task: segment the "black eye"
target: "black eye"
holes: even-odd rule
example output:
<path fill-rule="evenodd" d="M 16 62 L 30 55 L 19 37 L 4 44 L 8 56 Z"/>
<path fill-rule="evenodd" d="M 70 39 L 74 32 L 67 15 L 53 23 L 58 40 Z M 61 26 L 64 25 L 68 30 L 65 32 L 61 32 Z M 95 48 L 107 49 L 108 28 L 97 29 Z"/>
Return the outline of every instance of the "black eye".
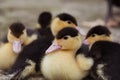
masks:
<path fill-rule="evenodd" d="M 73 23 L 71 21 L 67 21 L 68 25 L 69 24 Z"/>
<path fill-rule="evenodd" d="M 64 40 L 66 40 L 70 37 L 66 36 L 62 38 L 66 39 Z"/>
<path fill-rule="evenodd" d="M 93 37 L 95 37 L 95 34 L 90 35 Z"/>

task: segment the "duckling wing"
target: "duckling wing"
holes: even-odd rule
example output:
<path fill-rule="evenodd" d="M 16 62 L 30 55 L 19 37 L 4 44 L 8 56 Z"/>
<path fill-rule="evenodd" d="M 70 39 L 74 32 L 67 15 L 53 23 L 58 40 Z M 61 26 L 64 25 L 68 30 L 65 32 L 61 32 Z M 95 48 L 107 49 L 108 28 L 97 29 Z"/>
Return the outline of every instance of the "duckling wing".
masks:
<path fill-rule="evenodd" d="M 81 53 L 86 54 L 84 55 L 88 54 L 89 48 L 89 46 L 84 44 L 82 44 L 82 45 L 78 50 L 76 54 L 77 55 Z"/>
<path fill-rule="evenodd" d="M 94 58 L 95 62 L 93 67 L 90 73 L 92 73 L 91 77 L 93 75 L 95 79 L 98 79 L 98 76 L 103 79 L 114 80 L 120 80 L 120 75 L 119 77 L 120 71 L 120 44 L 112 42 L 106 41 L 99 41 L 95 43 L 94 43 L 92 47 L 91 48 L 90 53 L 89 51 L 90 56 Z"/>

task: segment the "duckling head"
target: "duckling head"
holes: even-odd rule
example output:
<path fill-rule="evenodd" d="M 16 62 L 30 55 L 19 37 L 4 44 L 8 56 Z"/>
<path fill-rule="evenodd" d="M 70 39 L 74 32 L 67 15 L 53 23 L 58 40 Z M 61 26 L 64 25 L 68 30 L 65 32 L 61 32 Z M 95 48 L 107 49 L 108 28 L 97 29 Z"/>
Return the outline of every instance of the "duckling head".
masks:
<path fill-rule="evenodd" d="M 76 28 L 78 25 L 76 19 L 71 15 L 67 13 L 62 13 L 58 15 L 52 20 L 51 25 L 51 30 L 54 36 L 56 36 L 59 31 L 65 27 L 67 27 L 67 26 Z"/>
<path fill-rule="evenodd" d="M 13 50 L 15 53 L 19 53 L 20 52 L 22 48 L 22 43 L 23 45 L 27 38 L 27 35 L 25 27 L 22 23 L 16 22 L 18 23 L 15 23 L 11 24 L 8 30 L 8 35 L 7 36 L 9 43 L 11 43 L 13 46 Z"/>
<path fill-rule="evenodd" d="M 45 28 L 49 25 L 50 25 L 52 18 L 52 14 L 49 12 L 45 11 L 43 12 L 39 15 L 38 19 L 37 23 L 38 22 L 36 27 L 39 29 L 41 28 Z"/>
<path fill-rule="evenodd" d="M 75 52 L 79 49 L 82 44 L 81 36 L 78 31 L 79 30 L 74 29 L 76 28 L 68 27 L 66 27 L 64 28 L 58 32 L 58 33 L 55 38 L 55 40 L 54 40 L 52 45 L 46 50 L 46 53 L 49 53 L 57 50 L 68 51 L 75 51 Z"/>
<path fill-rule="evenodd" d="M 89 30 L 87 34 L 86 38 L 84 42 L 85 44 L 90 45 L 97 41 L 104 41 L 102 40 L 107 41 L 112 41 L 111 33 L 109 29 L 108 28 L 104 26 L 99 25 L 97 26 L 96 26 Z"/>

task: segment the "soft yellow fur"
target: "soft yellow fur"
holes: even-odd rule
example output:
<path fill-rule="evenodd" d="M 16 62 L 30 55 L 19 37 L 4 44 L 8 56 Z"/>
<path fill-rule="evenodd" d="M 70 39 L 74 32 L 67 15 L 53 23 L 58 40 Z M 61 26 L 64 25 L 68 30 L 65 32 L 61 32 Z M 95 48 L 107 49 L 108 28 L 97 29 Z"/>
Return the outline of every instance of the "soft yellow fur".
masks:
<path fill-rule="evenodd" d="M 52 80 L 78 80 L 81 78 L 79 77 L 84 77 L 84 73 L 80 71 L 80 70 L 78 66 L 72 53 L 64 51 L 63 52 L 61 51 L 57 51 L 56 53 L 52 53 L 45 56 L 41 65 L 42 65 L 42 69 L 41 69 L 44 76 L 49 79 Z"/>
<path fill-rule="evenodd" d="M 20 38 L 17 38 L 11 34 L 11 30 L 8 30 L 8 36 L 7 34 L 8 42 L 9 43 L 2 44 L 0 47 L 0 69 L 3 70 L 8 70 L 10 67 L 11 69 L 11 67 L 14 63 L 16 59 L 19 54 L 20 53 L 17 53 L 13 52 L 13 41 L 15 40 L 19 40 L 23 43 L 22 44 L 26 45 L 30 44 L 33 40 L 37 39 L 37 36 L 35 35 L 33 35 L 30 37 L 27 36 L 26 30 L 24 30 L 22 36 L 21 34 Z"/>
<path fill-rule="evenodd" d="M 14 53 L 12 50 L 12 44 L 11 43 L 8 43 L 4 44 L 4 45 L 0 47 L 0 69 L 2 70 L 6 70 L 10 68 L 12 66 L 16 59 L 18 55 L 19 54 Z"/>
<path fill-rule="evenodd" d="M 38 22 L 36 25 L 36 29 L 41 29 L 41 26 Z"/>
<path fill-rule="evenodd" d="M 71 22 L 71 23 L 70 25 L 67 21 L 63 21 L 56 17 L 57 18 L 54 18 L 51 24 L 51 29 L 54 36 L 62 29 L 65 27 L 69 27 L 67 26 L 72 27 L 76 27 L 78 25 L 76 25 Z"/>
<path fill-rule="evenodd" d="M 79 49 L 82 43 L 81 44 L 81 39 L 80 35 L 78 36 L 73 38 L 69 38 L 68 40 L 61 39 L 59 40 L 55 39 L 57 40 L 53 40 L 55 41 L 61 46 L 63 47 L 61 49 L 47 54 L 43 59 L 41 63 L 41 70 L 43 74 L 45 77 L 46 78 L 52 80 L 81 80 L 87 75 L 88 71 L 91 67 L 93 64 L 93 63 L 92 59 L 86 58 L 82 55 L 77 56 L 77 58 L 75 58 L 76 51 Z"/>
<path fill-rule="evenodd" d="M 78 56 L 77 54 L 77 61 L 80 68 L 80 69 L 88 71 L 86 70 L 90 70 L 93 65 L 94 62 L 92 58 L 86 58 L 83 54 L 79 54 Z"/>

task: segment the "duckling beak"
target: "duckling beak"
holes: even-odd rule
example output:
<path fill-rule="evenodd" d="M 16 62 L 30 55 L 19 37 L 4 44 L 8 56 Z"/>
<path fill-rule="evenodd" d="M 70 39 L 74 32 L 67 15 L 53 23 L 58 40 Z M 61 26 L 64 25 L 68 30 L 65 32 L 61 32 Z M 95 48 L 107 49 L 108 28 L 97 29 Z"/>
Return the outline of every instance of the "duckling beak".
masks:
<path fill-rule="evenodd" d="M 85 30 L 83 30 L 79 27 L 77 27 L 79 26 L 75 27 L 79 32 L 81 35 L 85 36 L 87 34 L 83 31 Z"/>
<path fill-rule="evenodd" d="M 86 41 L 85 39 L 83 43 L 86 45 L 90 45 L 90 44 L 86 38 Z"/>
<path fill-rule="evenodd" d="M 16 53 L 20 53 L 20 52 L 22 48 L 22 46 L 21 48 L 22 44 L 20 40 L 14 40 L 13 43 L 13 51 Z"/>
<path fill-rule="evenodd" d="M 59 46 L 57 42 L 53 42 L 51 46 L 47 49 L 45 53 L 47 54 L 54 51 L 61 49 L 61 48 L 60 44 Z"/>

